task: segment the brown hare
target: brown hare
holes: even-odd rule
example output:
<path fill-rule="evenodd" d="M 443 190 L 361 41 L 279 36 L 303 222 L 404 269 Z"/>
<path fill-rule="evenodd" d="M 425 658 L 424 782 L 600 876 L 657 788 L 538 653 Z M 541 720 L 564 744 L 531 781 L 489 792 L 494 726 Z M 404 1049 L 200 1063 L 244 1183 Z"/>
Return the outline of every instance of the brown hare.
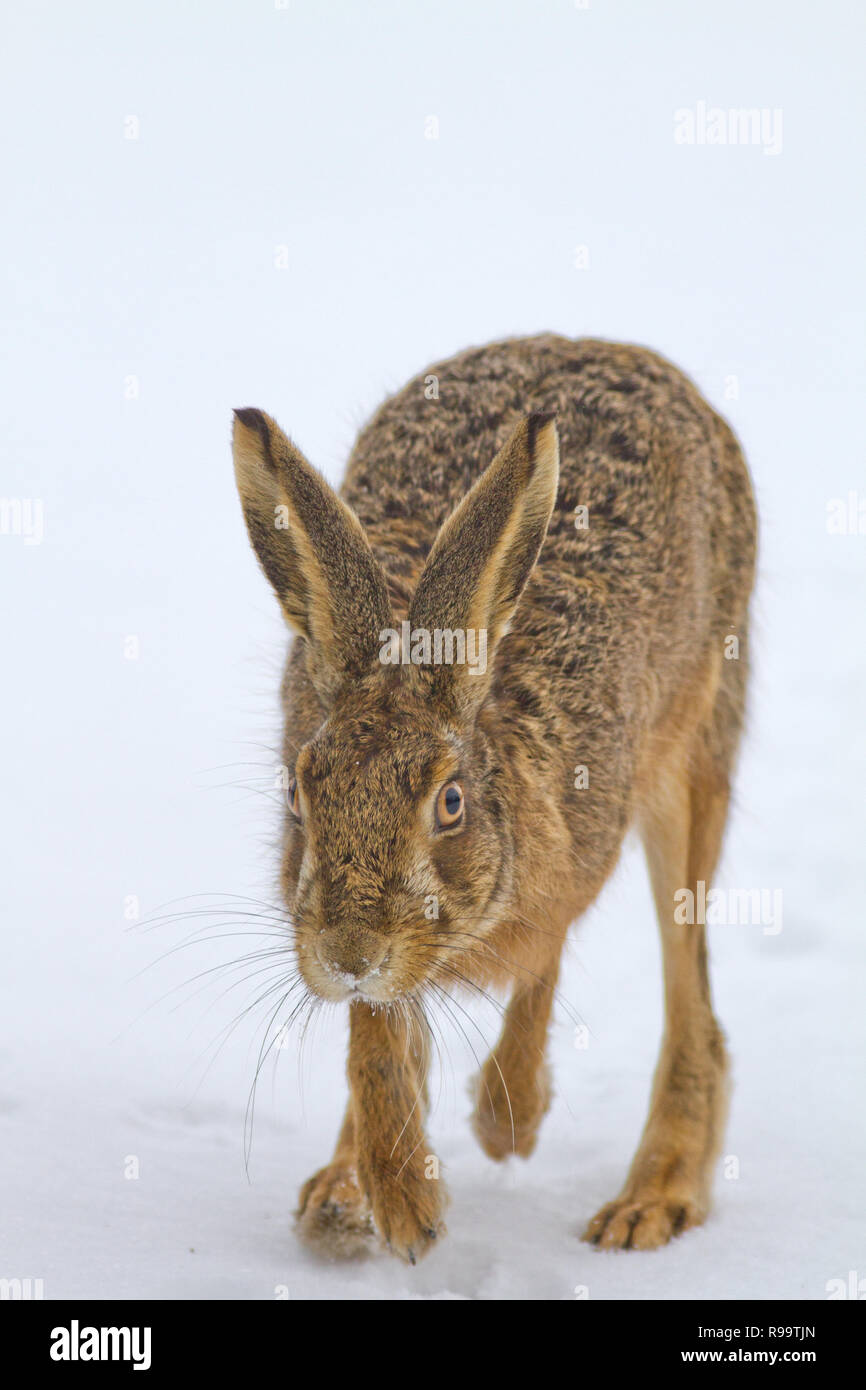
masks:
<path fill-rule="evenodd" d="M 705 1219 L 726 1112 L 726 1053 L 711 1003 L 704 927 L 678 922 L 674 895 L 712 877 L 719 852 L 744 707 L 748 657 L 747 613 L 755 563 L 756 517 L 748 473 L 735 437 L 690 381 L 666 360 L 640 347 L 543 335 L 471 349 L 428 369 L 381 406 L 355 443 L 339 497 L 266 413 L 236 410 L 233 459 L 250 540 L 295 635 L 282 686 L 288 790 L 281 882 L 300 972 L 309 992 L 350 1005 L 349 1099 L 332 1160 L 303 1187 L 297 1216 L 301 1236 L 330 1253 L 352 1254 L 377 1239 L 412 1264 L 443 1231 L 444 1191 L 424 1133 L 428 1052 L 424 1002 L 460 989 L 511 990 L 501 1037 L 477 1080 L 473 1125 L 482 1147 L 492 1159 L 531 1154 L 551 1095 L 544 1051 L 563 944 L 569 925 L 593 902 L 614 867 L 629 826 L 637 825 L 645 846 L 662 939 L 666 1024 L 644 1133 L 621 1192 L 588 1223 L 584 1238 L 603 1248 L 652 1248 Z"/>

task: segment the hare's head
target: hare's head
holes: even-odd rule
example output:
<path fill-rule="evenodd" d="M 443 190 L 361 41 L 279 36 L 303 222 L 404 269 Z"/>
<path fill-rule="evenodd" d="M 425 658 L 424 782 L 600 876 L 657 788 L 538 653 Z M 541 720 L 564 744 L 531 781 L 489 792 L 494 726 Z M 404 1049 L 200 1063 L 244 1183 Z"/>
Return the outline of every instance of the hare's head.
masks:
<path fill-rule="evenodd" d="M 234 452 L 237 480 L 251 542 L 297 639 L 289 673 L 308 711 L 316 711 L 299 737 L 289 727 L 286 747 L 292 749 L 282 880 L 295 931 L 300 969 L 310 990 L 330 1000 L 356 996 L 385 1004 L 452 980 L 460 956 L 470 955 L 506 916 L 521 857 L 533 851 L 521 841 L 511 756 L 495 717 L 496 653 L 537 558 L 554 504 L 558 472 L 557 431 L 550 415 L 527 416 L 444 525 L 430 551 L 404 623 L 394 620 L 384 573 L 357 518 L 266 414 L 249 408 L 235 413 Z"/>

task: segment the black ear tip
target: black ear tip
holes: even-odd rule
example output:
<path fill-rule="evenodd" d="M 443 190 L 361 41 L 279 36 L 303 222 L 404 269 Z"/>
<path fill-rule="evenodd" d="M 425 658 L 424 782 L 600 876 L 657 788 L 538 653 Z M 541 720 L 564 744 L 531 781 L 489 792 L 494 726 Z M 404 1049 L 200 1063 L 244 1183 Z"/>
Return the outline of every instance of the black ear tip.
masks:
<path fill-rule="evenodd" d="M 255 430 L 261 434 L 267 435 L 266 421 L 261 411 L 252 407 L 235 408 L 233 413 L 239 422 L 246 427 Z"/>
<path fill-rule="evenodd" d="M 543 427 L 556 419 L 556 411 L 535 411 L 528 416 L 528 441 L 530 452 L 534 451 L 537 437 Z"/>

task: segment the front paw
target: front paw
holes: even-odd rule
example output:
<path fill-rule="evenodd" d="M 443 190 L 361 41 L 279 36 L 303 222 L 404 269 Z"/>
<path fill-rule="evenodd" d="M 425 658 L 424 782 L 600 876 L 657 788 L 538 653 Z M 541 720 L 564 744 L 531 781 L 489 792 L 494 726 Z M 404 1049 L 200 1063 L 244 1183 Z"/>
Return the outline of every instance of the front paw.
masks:
<path fill-rule="evenodd" d="M 513 1154 L 527 1159 L 535 1148 L 540 1124 L 550 1105 L 551 1091 L 547 1067 L 541 1067 L 531 1075 L 507 1078 L 493 1058 L 489 1058 L 475 1082 L 474 1091 L 475 1106 L 471 1119 L 473 1131 L 484 1152 L 492 1159 L 500 1162 Z"/>
<path fill-rule="evenodd" d="M 301 1189 L 296 1217 L 298 1235 L 309 1247 L 331 1258 L 352 1258 L 369 1253 L 375 1244 L 375 1233 L 370 1205 L 360 1187 L 356 1171 L 351 1165 L 333 1163 L 318 1171 Z"/>
<path fill-rule="evenodd" d="M 359 1160 L 359 1180 L 367 1193 L 376 1229 L 386 1249 L 413 1266 L 446 1233 L 442 1218 L 448 1200 L 441 1179 L 428 1175 L 428 1165 L 424 1158 L 413 1158 L 399 1171 L 392 1159 L 380 1162 Z"/>

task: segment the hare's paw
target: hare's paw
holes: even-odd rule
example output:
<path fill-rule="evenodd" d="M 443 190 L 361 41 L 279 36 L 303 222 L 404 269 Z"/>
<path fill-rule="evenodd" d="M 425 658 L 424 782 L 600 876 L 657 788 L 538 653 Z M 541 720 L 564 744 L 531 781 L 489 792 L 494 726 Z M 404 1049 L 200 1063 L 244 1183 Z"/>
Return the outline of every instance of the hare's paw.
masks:
<path fill-rule="evenodd" d="M 487 1061 L 474 1084 L 475 1107 L 471 1119 L 473 1131 L 484 1152 L 492 1159 L 500 1161 L 514 1154 L 527 1159 L 536 1147 L 539 1125 L 550 1105 L 551 1093 L 547 1066 L 538 1067 L 525 1075 L 505 1074 L 492 1056 Z"/>
<path fill-rule="evenodd" d="M 370 1206 L 362 1191 L 355 1170 L 350 1166 L 334 1163 L 320 1170 L 302 1187 L 296 1218 L 298 1234 L 305 1244 L 320 1253 L 335 1258 L 351 1258 L 368 1253 L 375 1244 L 375 1234 Z"/>
<path fill-rule="evenodd" d="M 413 1160 L 400 1171 L 393 1171 L 391 1165 L 371 1166 L 361 1179 L 369 1194 L 374 1223 L 383 1244 L 389 1251 L 410 1264 L 416 1264 L 446 1232 L 442 1219 L 446 1198 L 442 1180 L 425 1176 L 424 1165 Z"/>
<path fill-rule="evenodd" d="M 701 1224 L 706 1214 L 696 1201 L 650 1196 L 643 1200 L 638 1196 L 634 1198 L 620 1198 L 606 1205 L 592 1218 L 581 1238 L 600 1249 L 651 1250 L 664 1245 L 687 1229 Z"/>

